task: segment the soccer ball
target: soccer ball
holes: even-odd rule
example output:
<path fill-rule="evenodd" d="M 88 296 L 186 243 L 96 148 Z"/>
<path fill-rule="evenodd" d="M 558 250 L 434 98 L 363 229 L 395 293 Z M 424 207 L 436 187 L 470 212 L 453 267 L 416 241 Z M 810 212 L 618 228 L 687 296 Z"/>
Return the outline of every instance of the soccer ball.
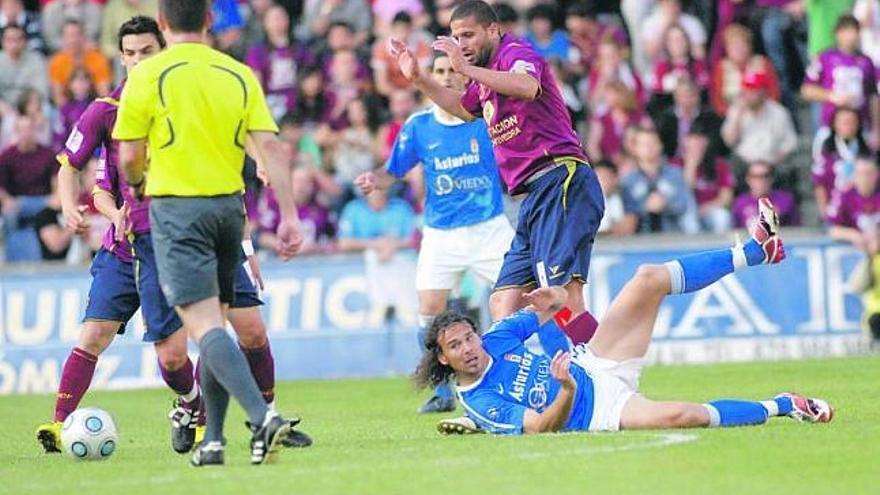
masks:
<path fill-rule="evenodd" d="M 61 440 L 64 451 L 73 457 L 80 460 L 102 460 L 111 456 L 116 448 L 118 437 L 116 425 L 111 415 L 105 411 L 97 408 L 82 408 L 76 410 L 67 417 L 63 423 L 61 431 Z"/>

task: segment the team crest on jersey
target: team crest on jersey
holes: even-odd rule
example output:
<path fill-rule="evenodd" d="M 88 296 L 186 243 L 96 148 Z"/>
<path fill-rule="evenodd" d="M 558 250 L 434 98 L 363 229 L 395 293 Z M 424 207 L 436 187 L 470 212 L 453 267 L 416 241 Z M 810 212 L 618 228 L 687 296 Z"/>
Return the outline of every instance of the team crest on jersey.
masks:
<path fill-rule="evenodd" d="M 491 123 L 495 115 L 496 111 L 492 102 L 488 101 L 484 104 L 483 111 L 483 117 L 487 125 L 491 125 Z"/>
<path fill-rule="evenodd" d="M 77 126 L 74 126 L 65 144 L 66 148 L 73 153 L 78 153 L 83 143 L 84 136 Z"/>
<path fill-rule="evenodd" d="M 479 153 L 479 144 L 477 139 L 475 138 L 471 138 L 470 143 L 470 149 L 472 153 L 477 154 Z"/>
<path fill-rule="evenodd" d="M 504 355 L 504 360 L 507 361 L 515 363 L 520 363 L 521 361 L 521 355 L 509 353 Z"/>

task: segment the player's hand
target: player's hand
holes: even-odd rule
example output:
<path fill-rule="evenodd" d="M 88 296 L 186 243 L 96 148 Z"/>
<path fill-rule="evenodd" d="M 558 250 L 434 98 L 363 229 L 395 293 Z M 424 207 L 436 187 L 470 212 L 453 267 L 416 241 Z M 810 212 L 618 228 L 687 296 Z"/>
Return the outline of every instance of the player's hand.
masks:
<path fill-rule="evenodd" d="M 390 53 L 397 59 L 401 72 L 408 80 L 414 84 L 418 84 L 422 78 L 421 70 L 414 54 L 410 51 L 405 42 L 394 38 L 389 38 L 389 45 Z"/>
<path fill-rule="evenodd" d="M 126 202 L 124 202 L 113 219 L 114 230 L 115 232 L 115 239 L 117 242 L 121 242 L 125 240 L 127 234 L 131 227 L 130 216 L 130 205 Z"/>
<path fill-rule="evenodd" d="M 276 253 L 282 260 L 286 261 L 290 259 L 298 253 L 303 243 L 303 238 L 301 225 L 298 218 L 282 218 L 276 233 Z"/>
<path fill-rule="evenodd" d="M 73 209 L 62 209 L 62 214 L 65 220 L 66 227 L 75 234 L 82 234 L 87 232 L 89 228 L 89 222 L 84 214 L 88 209 L 88 207 L 84 205 L 79 205 Z"/>
<path fill-rule="evenodd" d="M 459 44 L 453 38 L 446 36 L 440 36 L 432 43 L 432 48 L 447 54 L 453 69 L 460 74 L 464 74 L 465 69 L 469 65 L 463 53 Z"/>
<path fill-rule="evenodd" d="M 359 176 L 354 180 L 354 184 L 357 185 L 365 196 L 373 192 L 376 188 L 376 175 L 372 172 L 369 171 L 364 173 Z"/>
<path fill-rule="evenodd" d="M 252 281 L 259 291 L 265 290 L 264 282 L 262 278 L 259 264 L 256 255 L 247 256 L 247 261 Z"/>
<path fill-rule="evenodd" d="M 0 211 L 5 215 L 14 215 L 18 213 L 20 209 L 19 201 L 14 198 L 16 197 L 10 197 L 0 203 Z"/>
<path fill-rule="evenodd" d="M 553 287 L 541 287 L 523 295 L 525 302 L 531 305 L 536 312 L 559 311 L 567 299 L 567 293 L 564 288 L 555 286 Z"/>
<path fill-rule="evenodd" d="M 569 391 L 573 391 L 578 387 L 570 372 L 571 356 L 568 352 L 557 351 L 551 362 L 551 375 L 557 380 L 558 380 L 563 388 Z"/>

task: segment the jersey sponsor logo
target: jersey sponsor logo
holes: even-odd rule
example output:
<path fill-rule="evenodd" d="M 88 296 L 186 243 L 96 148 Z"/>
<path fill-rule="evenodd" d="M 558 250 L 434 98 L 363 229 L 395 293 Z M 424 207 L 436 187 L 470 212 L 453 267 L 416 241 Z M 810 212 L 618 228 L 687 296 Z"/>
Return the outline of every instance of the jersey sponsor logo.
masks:
<path fill-rule="evenodd" d="M 519 125 L 519 121 L 518 116 L 512 115 L 503 119 L 499 122 L 493 125 L 489 125 L 489 119 L 487 122 L 489 133 L 492 139 L 493 146 L 497 146 L 506 142 L 522 133 L 522 129 Z"/>
<path fill-rule="evenodd" d="M 513 73 L 523 74 L 530 73 L 534 74 L 537 73 L 537 69 L 533 63 L 522 60 L 516 60 L 512 65 L 508 72 Z"/>
<path fill-rule="evenodd" d="M 70 152 L 75 153 L 79 152 L 82 146 L 84 139 L 83 133 L 79 130 L 78 126 L 74 126 L 71 132 L 66 141 L 65 146 Z"/>
<path fill-rule="evenodd" d="M 534 355 L 527 351 L 522 354 L 519 364 L 518 369 L 510 390 L 509 395 L 514 398 L 519 402 L 522 402 L 526 393 L 526 385 L 531 371 L 531 367 L 534 360 Z"/>
<path fill-rule="evenodd" d="M 434 159 L 434 165 L 436 170 L 442 171 L 455 169 L 470 165 L 476 165 L 480 163 L 480 156 L 478 151 L 473 153 L 461 153 L 460 155 L 447 157 L 443 159 L 437 158 Z"/>
<path fill-rule="evenodd" d="M 444 196 L 449 194 L 456 190 L 468 191 L 488 189 L 492 187 L 492 182 L 490 178 L 486 176 L 472 177 L 457 179 L 453 179 L 450 175 L 442 174 L 435 178 L 435 192 L 437 196 Z"/>

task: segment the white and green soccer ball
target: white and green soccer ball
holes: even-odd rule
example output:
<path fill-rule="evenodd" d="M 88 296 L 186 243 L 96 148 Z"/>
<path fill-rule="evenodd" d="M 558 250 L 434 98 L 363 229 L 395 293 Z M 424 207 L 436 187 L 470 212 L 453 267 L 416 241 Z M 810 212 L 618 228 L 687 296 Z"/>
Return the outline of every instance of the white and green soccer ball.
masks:
<path fill-rule="evenodd" d="M 109 458 L 115 451 L 118 443 L 118 432 L 112 416 L 104 410 L 96 408 L 82 408 L 76 410 L 67 417 L 63 423 L 61 431 L 61 440 L 64 451 L 75 459 L 84 460 L 101 460 Z"/>

